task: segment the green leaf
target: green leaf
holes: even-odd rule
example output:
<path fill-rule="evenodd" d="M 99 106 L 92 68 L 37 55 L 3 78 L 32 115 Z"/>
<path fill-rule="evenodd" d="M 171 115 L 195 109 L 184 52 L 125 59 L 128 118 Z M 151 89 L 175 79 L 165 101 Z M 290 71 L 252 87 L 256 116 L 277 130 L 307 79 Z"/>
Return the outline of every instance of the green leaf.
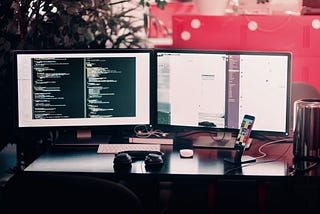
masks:
<path fill-rule="evenodd" d="M 165 0 L 155 0 L 157 4 L 157 7 L 163 10 L 164 10 L 165 6 L 167 3 L 167 1 Z"/>

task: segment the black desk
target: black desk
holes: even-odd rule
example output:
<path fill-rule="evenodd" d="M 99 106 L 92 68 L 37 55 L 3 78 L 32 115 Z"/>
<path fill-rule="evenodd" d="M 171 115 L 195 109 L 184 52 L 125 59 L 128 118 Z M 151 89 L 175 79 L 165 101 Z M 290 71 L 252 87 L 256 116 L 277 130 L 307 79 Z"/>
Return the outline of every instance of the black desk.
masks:
<path fill-rule="evenodd" d="M 115 173 L 113 166 L 113 154 L 97 154 L 97 147 L 60 148 L 49 151 L 43 154 L 23 170 L 27 173 L 83 173 L 115 180 L 139 181 L 143 185 L 150 183 L 172 182 L 177 184 L 182 205 L 194 203 L 198 207 L 194 197 L 189 200 L 190 195 L 206 189 L 206 203 L 209 213 L 231 213 L 237 211 L 237 206 L 245 207 L 247 213 L 307 213 L 316 209 L 320 199 L 320 168 L 318 167 L 302 176 L 291 176 L 288 172 L 288 167 L 292 166 L 292 144 L 288 143 L 276 144 L 265 147 L 263 151 L 267 154 L 266 160 L 277 160 L 268 162 L 258 159 L 256 163 L 245 164 L 241 167 L 236 167 L 222 160 L 225 158 L 234 156 L 234 151 L 228 150 L 204 149 L 194 149 L 195 153 L 192 159 L 180 158 L 178 151 L 174 150 L 172 146 L 168 145 L 161 146 L 161 150 L 165 153 L 163 167 L 158 171 L 147 171 L 144 166 L 144 161 L 138 161 L 133 163 L 131 171 L 127 173 Z M 259 157 L 258 148 L 266 142 L 254 141 L 250 149 L 243 154 Z M 228 211 L 222 204 L 227 204 Z M 251 212 L 247 211 L 251 206 Z"/>
<path fill-rule="evenodd" d="M 144 161 L 137 161 L 133 163 L 130 172 L 126 173 L 116 173 L 113 167 L 114 154 L 97 154 L 97 147 L 75 148 L 59 148 L 46 152 L 28 166 L 23 171 L 32 173 L 36 172 L 45 173 L 83 173 L 115 180 L 138 181 L 144 185 L 150 183 L 172 182 L 176 184 L 179 193 L 178 197 L 182 197 L 181 204 L 192 203 L 196 204 L 195 199 L 190 199 L 188 195 L 203 191 L 206 196 L 207 209 L 210 213 L 219 210 L 218 205 L 213 201 L 218 201 L 217 192 L 225 192 L 225 190 L 219 190 L 224 184 L 228 190 L 229 183 L 226 184 L 225 181 L 243 180 L 245 184 L 241 183 L 236 185 L 237 188 L 253 182 L 254 188 L 250 190 L 253 195 L 253 204 L 262 204 L 264 190 L 260 187 L 264 182 L 279 178 L 286 177 L 287 173 L 287 164 L 285 161 L 259 162 L 246 164 L 241 167 L 233 165 L 224 161 L 224 158 L 233 156 L 235 151 L 229 150 L 203 149 L 203 148 L 194 149 L 194 154 L 193 158 L 181 158 L 178 151 L 169 145 L 161 145 L 161 151 L 165 152 L 164 159 L 164 165 L 160 170 L 152 171 L 145 170 Z M 204 193 L 198 193 L 200 197 Z M 226 196 L 229 200 L 231 196 Z M 219 200 L 223 202 L 225 198 Z M 198 206 L 203 206 L 201 202 Z M 264 209 L 262 205 L 259 209 Z M 230 191 L 239 191 L 239 189 Z"/>
<path fill-rule="evenodd" d="M 258 161 L 254 163 L 245 164 L 241 167 L 233 165 L 224 161 L 225 157 L 232 157 L 234 151 L 228 150 L 200 149 L 194 149 L 194 154 L 193 158 L 181 158 L 178 151 L 174 150 L 171 145 L 162 145 L 161 150 L 165 153 L 164 158 L 164 165 L 160 170 L 150 171 L 146 170 L 143 161 L 137 161 L 133 163 L 130 172 L 122 175 L 123 176 L 143 178 L 147 176 L 154 177 L 164 181 L 170 181 L 183 178 L 183 179 L 210 180 L 221 177 L 232 176 L 244 177 L 257 176 L 287 176 L 287 163 L 283 161 L 274 161 L 270 162 Z M 115 176 L 115 171 L 113 167 L 114 154 L 97 154 L 97 147 L 88 147 L 86 148 L 57 148 L 47 152 L 42 155 L 27 167 L 24 171 L 29 172 L 61 172 L 84 173 L 93 173 L 108 176 Z"/>

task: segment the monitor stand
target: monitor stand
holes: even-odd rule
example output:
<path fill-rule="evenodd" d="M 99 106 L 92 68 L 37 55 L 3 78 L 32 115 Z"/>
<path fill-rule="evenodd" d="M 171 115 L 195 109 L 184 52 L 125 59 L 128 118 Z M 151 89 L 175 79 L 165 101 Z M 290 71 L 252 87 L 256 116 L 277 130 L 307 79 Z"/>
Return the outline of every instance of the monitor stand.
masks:
<path fill-rule="evenodd" d="M 91 130 L 89 129 L 80 129 L 82 130 L 71 131 L 73 132 L 60 133 L 58 138 L 54 144 L 54 146 L 96 146 L 100 144 L 106 144 L 110 142 L 111 137 L 110 135 L 100 134 L 93 134 Z"/>
<path fill-rule="evenodd" d="M 197 137 L 193 140 L 193 147 L 204 148 L 223 149 L 234 149 L 236 140 L 236 137 L 232 136 L 232 132 L 217 132 L 217 136 L 205 135 L 201 135 Z M 245 147 L 245 151 L 246 150 L 251 146 L 251 143 L 252 139 L 249 139 Z"/>

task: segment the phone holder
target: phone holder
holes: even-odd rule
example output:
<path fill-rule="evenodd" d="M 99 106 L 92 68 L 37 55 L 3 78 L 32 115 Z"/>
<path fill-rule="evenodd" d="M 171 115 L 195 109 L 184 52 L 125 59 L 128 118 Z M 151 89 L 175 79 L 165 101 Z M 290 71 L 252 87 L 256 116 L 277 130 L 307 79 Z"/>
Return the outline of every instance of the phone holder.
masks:
<path fill-rule="evenodd" d="M 243 152 L 245 149 L 245 145 L 235 144 L 234 150 L 235 149 L 236 151 L 235 156 L 232 158 L 225 158 L 224 161 L 234 164 L 242 164 L 246 163 L 255 162 L 256 160 L 256 158 L 250 156 L 244 155 L 243 157 Z"/>

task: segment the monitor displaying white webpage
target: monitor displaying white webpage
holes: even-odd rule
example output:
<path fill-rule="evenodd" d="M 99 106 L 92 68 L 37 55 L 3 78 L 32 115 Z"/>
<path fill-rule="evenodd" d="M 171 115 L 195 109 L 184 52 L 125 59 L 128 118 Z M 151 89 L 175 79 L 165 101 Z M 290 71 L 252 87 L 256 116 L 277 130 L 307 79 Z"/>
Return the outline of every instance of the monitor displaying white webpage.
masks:
<path fill-rule="evenodd" d="M 253 130 L 258 130 L 270 132 L 287 132 L 288 128 L 290 80 L 290 71 L 291 55 L 288 53 L 246 52 L 182 51 L 172 51 L 158 50 L 157 57 L 158 92 L 157 97 L 158 124 L 195 127 L 204 127 L 238 129 L 242 119 L 245 114 L 255 115 L 256 121 Z"/>

